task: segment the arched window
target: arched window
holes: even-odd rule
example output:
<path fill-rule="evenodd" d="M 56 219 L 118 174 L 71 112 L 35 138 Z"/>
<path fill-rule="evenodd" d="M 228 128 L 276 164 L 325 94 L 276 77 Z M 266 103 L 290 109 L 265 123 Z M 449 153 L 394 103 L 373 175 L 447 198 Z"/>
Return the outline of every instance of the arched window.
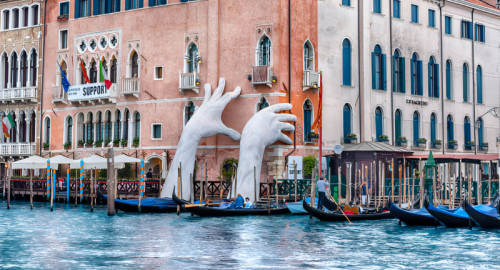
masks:
<path fill-rule="evenodd" d="M 107 140 L 111 140 L 112 132 L 111 112 L 109 111 L 107 111 L 105 117 L 104 134 L 104 139 Z"/>
<path fill-rule="evenodd" d="M 135 138 L 140 138 L 140 125 L 141 117 L 139 112 L 137 112 L 135 116 Z"/>
<path fill-rule="evenodd" d="M 26 142 L 26 120 L 25 122 L 26 117 L 24 112 L 22 110 L 19 115 L 19 126 L 18 130 L 19 132 L 19 142 Z"/>
<path fill-rule="evenodd" d="M 31 111 L 30 115 L 31 119 L 30 124 L 30 135 L 29 142 L 35 142 L 35 133 L 36 129 L 35 127 L 37 122 L 36 121 L 36 115 L 34 111 Z"/>
<path fill-rule="evenodd" d="M 138 60 L 138 56 L 137 52 L 134 52 L 131 58 L 132 63 L 131 76 L 131 77 L 135 78 L 139 77 L 139 69 Z"/>
<path fill-rule="evenodd" d="M 115 58 L 113 58 L 111 62 L 111 69 L 110 80 L 112 83 L 116 83 L 117 75 L 117 59 Z"/>
<path fill-rule="evenodd" d="M 123 132 L 122 139 L 124 139 L 128 141 L 129 137 L 128 134 L 128 124 L 130 120 L 130 112 L 127 108 L 125 111 L 125 117 L 123 127 Z"/>
<path fill-rule="evenodd" d="M 9 29 L 10 15 L 9 17 L 10 13 L 10 12 L 11 11 L 7 10 L 3 12 L 3 28 L 4 30 L 8 30 Z"/>
<path fill-rule="evenodd" d="M 23 21 L 22 26 L 24 27 L 28 27 L 29 17 L 29 8 L 27 7 L 23 7 L 22 10 L 22 19 L 23 17 L 22 23 Z"/>
<path fill-rule="evenodd" d="M 39 24 L 38 20 L 39 16 L 39 5 L 34 5 L 30 8 L 32 8 L 33 20 L 33 25 L 37 25 Z"/>
<path fill-rule="evenodd" d="M 416 110 L 413 115 L 413 137 L 414 145 L 418 147 L 419 146 L 418 141 L 418 140 L 420 137 L 420 116 L 418 112 Z"/>
<path fill-rule="evenodd" d="M 101 141 L 103 140 L 103 136 L 102 132 L 103 128 L 102 123 L 102 114 L 100 111 L 96 113 L 96 142 Z M 99 144 L 98 146 L 100 147 L 101 145 Z"/>
<path fill-rule="evenodd" d="M 115 115 L 115 120 L 114 135 L 114 139 L 118 139 L 120 138 L 121 130 L 121 112 L 118 110 L 116 110 Z"/>
<path fill-rule="evenodd" d="M 15 51 L 12 55 L 11 58 L 11 84 L 13 88 L 18 87 L 17 83 L 18 79 L 18 57 Z"/>
<path fill-rule="evenodd" d="M 24 50 L 21 54 L 20 69 L 20 73 L 21 85 L 22 87 L 26 87 L 27 86 L 28 74 L 28 68 L 27 55 L 25 51 Z"/>
<path fill-rule="evenodd" d="M 446 65 L 446 98 L 450 100 L 452 99 L 452 65 L 451 60 L 447 60 Z"/>
<path fill-rule="evenodd" d="M 411 93 L 415 95 L 423 95 L 422 76 L 422 61 L 418 60 L 418 56 L 416 52 L 412 55 L 411 66 Z"/>
<path fill-rule="evenodd" d="M 93 116 L 92 112 L 89 112 L 87 116 L 86 129 L 86 138 L 85 142 L 86 142 L 90 144 L 91 141 L 93 145 L 94 135 L 94 129 Z M 90 146 L 92 145 L 88 145 L 86 146 Z"/>
<path fill-rule="evenodd" d="M 269 104 L 265 98 L 263 98 L 265 97 L 261 98 L 257 106 L 257 111 L 259 111 L 265 108 L 269 107 Z"/>
<path fill-rule="evenodd" d="M 192 43 L 188 51 L 188 64 L 187 73 L 199 72 L 198 71 L 198 60 L 197 62 L 198 56 L 198 48 L 196 44 L 194 43 Z"/>
<path fill-rule="evenodd" d="M 67 128 L 66 138 L 66 142 L 72 142 L 73 128 L 73 119 L 70 115 L 67 119 L 66 130 Z"/>
<path fill-rule="evenodd" d="M 11 12 L 13 12 L 13 28 L 15 29 L 19 28 L 19 9 L 15 9 Z"/>
<path fill-rule="evenodd" d="M 104 56 L 101 60 L 101 63 L 104 70 L 106 74 L 110 74 L 109 73 L 107 62 L 105 58 L 104 60 Z M 100 69 L 99 71 L 100 67 L 98 65 L 97 67 L 98 71 L 97 72 L 97 81 L 100 82 L 101 82 L 100 75 Z M 104 82 L 103 80 L 102 82 Z"/>
<path fill-rule="evenodd" d="M 49 117 L 46 117 L 45 120 L 45 133 L 44 143 L 46 143 L 50 144 L 51 128 L 51 121 Z"/>
<path fill-rule="evenodd" d="M 37 86 L 37 64 L 38 60 L 37 57 L 37 53 L 34 49 L 31 53 L 30 60 L 30 80 L 31 86 Z M 64 67 L 63 65 L 62 67 L 67 77 L 67 67 L 65 62 L 63 62 Z"/>
<path fill-rule="evenodd" d="M 477 66 L 477 102 L 478 104 L 482 104 L 483 102 L 483 89 L 482 68 L 481 66 Z"/>
<path fill-rule="evenodd" d="M 397 141 L 397 145 L 400 146 L 401 146 L 401 142 L 403 141 L 402 137 L 402 113 L 400 109 L 397 109 L 395 113 L 395 137 Z"/>
<path fill-rule="evenodd" d="M 79 113 L 79 114 L 77 117 L 77 137 L 78 141 L 77 144 L 80 141 L 85 141 L 86 135 L 85 137 L 86 131 L 85 126 L 84 117 L 83 113 Z"/>
<path fill-rule="evenodd" d="M 343 136 L 345 141 L 348 138 L 348 134 L 352 133 L 352 125 L 351 121 L 352 119 L 351 108 L 349 104 L 345 104 L 343 108 Z"/>
<path fill-rule="evenodd" d="M 379 107 L 377 107 L 375 111 L 375 117 L 376 133 L 376 137 L 378 141 L 382 141 L 384 139 L 380 137 L 383 135 L 383 120 L 382 109 Z"/>
<path fill-rule="evenodd" d="M 396 92 L 405 93 L 405 58 L 401 56 L 399 50 L 395 50 L 394 54 L 393 65 L 394 70 L 393 79 L 393 87 L 394 87 L 393 91 Z"/>
<path fill-rule="evenodd" d="M 84 78 L 83 71 L 85 70 L 82 70 L 80 65 L 78 65 L 78 69 L 80 69 L 80 84 L 86 84 L 86 82 Z M 83 66 L 86 70 L 86 65 L 85 61 L 81 59 L 82 60 L 80 60 L 83 65 Z"/>
<path fill-rule="evenodd" d="M 466 116 L 464 119 L 464 141 L 467 150 L 471 150 L 471 145 L 473 145 L 471 138 L 471 126 L 469 117 Z"/>
<path fill-rule="evenodd" d="M 463 101 L 465 102 L 469 102 L 469 74 L 468 65 L 464 63 L 463 68 Z"/>
<path fill-rule="evenodd" d="M 310 71 L 314 70 L 314 50 L 312 45 L 308 39 L 304 44 L 303 49 L 303 64 L 304 70 Z"/>
<path fill-rule="evenodd" d="M 258 48 L 258 65 L 261 66 L 270 66 L 272 61 L 271 56 L 272 50 L 272 44 L 268 36 L 264 35 L 260 40 Z"/>
<path fill-rule="evenodd" d="M 436 141 L 437 123 L 437 118 L 435 113 L 433 113 L 431 114 L 430 125 L 430 132 L 431 130 L 430 143 L 432 148 L 435 148 L 436 146 L 435 139 Z"/>
<path fill-rule="evenodd" d="M 3 83 L 2 82 L 3 88 L 8 88 L 9 70 L 9 66 L 8 57 L 6 53 L 5 52 L 2 56 L 2 61 L 3 75 L 2 77 Z"/>
<path fill-rule="evenodd" d="M 436 63 L 435 58 L 431 56 L 429 60 L 428 67 L 428 91 L 429 97 L 439 98 L 439 64 Z"/>
<path fill-rule="evenodd" d="M 382 90 L 386 90 L 386 58 L 385 54 L 382 54 L 382 50 L 380 46 L 376 45 L 374 49 L 374 52 L 372 52 L 372 89 Z"/>
<path fill-rule="evenodd" d="M 483 151 L 485 147 L 486 146 L 488 145 L 484 145 L 484 124 L 482 118 L 479 118 L 478 121 L 478 126 L 479 124 L 478 131 L 478 140 L 479 150 Z"/>
<path fill-rule="evenodd" d="M 96 61 L 92 61 L 91 63 L 90 74 L 90 82 L 92 83 L 96 83 L 97 81 L 97 65 Z"/>
<path fill-rule="evenodd" d="M 447 120 L 447 130 L 448 148 L 450 149 L 454 149 L 454 145 L 456 144 L 454 141 L 454 128 L 453 119 L 451 115 L 448 115 Z"/>
<path fill-rule="evenodd" d="M 312 108 L 313 110 L 312 104 L 310 100 L 306 100 L 303 106 L 303 114 L 304 134 L 304 141 L 307 142 L 312 142 L 311 134 L 312 116 Z"/>
<path fill-rule="evenodd" d="M 344 39 L 342 43 L 342 53 L 343 81 L 343 85 L 350 86 L 352 85 L 351 78 L 352 65 L 351 48 L 351 44 L 349 40 L 348 39 Z"/>
<path fill-rule="evenodd" d="M 185 124 L 187 124 L 190 119 L 191 119 L 193 115 L 195 110 L 195 106 L 193 102 L 189 102 L 185 108 L 185 115 L 184 120 L 185 118 Z"/>

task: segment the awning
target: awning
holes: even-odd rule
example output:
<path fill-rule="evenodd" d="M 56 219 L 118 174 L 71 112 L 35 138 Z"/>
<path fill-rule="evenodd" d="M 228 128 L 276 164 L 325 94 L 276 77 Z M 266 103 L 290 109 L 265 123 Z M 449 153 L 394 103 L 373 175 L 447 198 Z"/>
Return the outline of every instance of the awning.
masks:
<path fill-rule="evenodd" d="M 17 161 L 12 163 L 12 169 L 46 169 L 47 165 L 47 159 L 41 157 L 36 155 L 35 155 L 22 160 Z"/>
<path fill-rule="evenodd" d="M 498 154 L 481 154 L 477 155 L 469 154 L 433 154 L 434 160 L 435 158 L 436 163 L 459 162 L 460 160 L 465 163 L 479 163 L 482 161 L 496 161 L 500 158 Z M 428 155 L 413 155 L 405 157 L 408 159 L 419 159 L 426 160 L 428 157 Z"/>
<path fill-rule="evenodd" d="M 68 158 L 62 155 L 60 155 L 53 157 L 49 158 L 52 167 L 52 165 L 67 164 L 69 164 L 75 161 L 73 160 Z"/>
<path fill-rule="evenodd" d="M 106 158 L 101 157 L 97 155 L 92 155 L 92 156 L 84 158 L 83 157 L 84 165 L 84 169 L 106 169 L 107 167 L 107 163 Z M 79 169 L 80 167 L 80 159 L 76 160 L 75 160 L 70 163 L 70 168 L 73 169 Z"/>

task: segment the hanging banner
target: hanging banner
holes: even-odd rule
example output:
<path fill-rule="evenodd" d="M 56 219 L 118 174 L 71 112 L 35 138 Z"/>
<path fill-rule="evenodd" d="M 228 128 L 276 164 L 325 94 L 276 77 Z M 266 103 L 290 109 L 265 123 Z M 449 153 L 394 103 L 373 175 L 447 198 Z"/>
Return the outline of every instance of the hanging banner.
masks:
<path fill-rule="evenodd" d="M 77 101 L 94 100 L 104 98 L 109 98 L 110 94 L 108 89 L 106 89 L 105 83 L 93 83 L 91 84 L 87 84 L 70 86 L 68 92 L 68 101 Z"/>

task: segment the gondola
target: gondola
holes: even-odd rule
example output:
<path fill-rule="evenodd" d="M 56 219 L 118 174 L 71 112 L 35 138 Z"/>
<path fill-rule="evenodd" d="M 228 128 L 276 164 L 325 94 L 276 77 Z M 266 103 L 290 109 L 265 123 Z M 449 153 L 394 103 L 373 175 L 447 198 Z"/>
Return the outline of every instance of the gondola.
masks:
<path fill-rule="evenodd" d="M 475 224 L 470 224 L 469 216 L 465 210 L 461 207 L 452 212 L 447 211 L 434 206 L 430 204 L 429 200 L 424 200 L 424 205 L 428 212 L 433 216 L 443 225 L 451 228 L 468 227 Z M 479 205 L 472 208 L 483 213 L 489 211 L 494 208 L 489 205 Z"/>
<path fill-rule="evenodd" d="M 146 198 L 141 200 L 141 208 L 140 213 L 172 213 L 177 212 L 177 208 L 178 204 L 174 202 L 171 198 Z M 139 212 L 138 207 L 139 200 L 127 200 L 115 199 L 115 209 L 125 212 Z M 103 199 L 107 201 L 107 195 L 101 194 L 99 191 L 99 194 Z M 183 206 L 180 211 L 185 211 Z"/>
<path fill-rule="evenodd" d="M 490 205 L 491 209 L 483 212 L 478 210 L 474 207 L 468 204 L 467 200 L 463 200 L 462 208 L 463 208 L 469 216 L 479 227 L 484 228 L 493 228 L 500 229 L 500 204 L 496 203 L 495 207 L 492 205 Z M 495 205 L 495 199 L 493 203 Z"/>
<path fill-rule="evenodd" d="M 306 215 L 309 213 L 303 208 L 302 204 L 303 204 L 302 200 L 298 202 L 289 202 L 287 203 L 287 207 L 293 215 Z M 331 200 L 327 195 L 326 198 L 323 204 L 325 208 L 326 208 L 331 211 L 334 211 L 338 208 L 336 203 Z M 310 201 L 310 197 L 307 197 L 304 199 L 309 205 Z M 317 197 L 315 200 L 315 205 L 317 205 L 318 201 Z"/>
<path fill-rule="evenodd" d="M 425 208 L 410 210 L 405 210 L 400 208 L 392 202 L 390 201 L 386 204 L 391 213 L 395 216 L 402 222 L 410 226 L 436 226 L 437 221 Z"/>
<path fill-rule="evenodd" d="M 283 206 L 276 208 L 270 210 L 266 208 L 250 208 L 234 209 L 220 208 L 216 206 L 201 204 L 184 204 L 185 209 L 195 215 L 202 217 L 216 217 L 239 216 L 266 215 L 277 215 L 286 214 L 290 213 L 289 209 Z M 176 196 L 175 192 L 172 196 L 174 202 L 182 203 L 182 200 Z"/>
<path fill-rule="evenodd" d="M 311 205 L 304 201 L 303 204 L 304 209 L 311 215 L 318 219 L 322 221 L 337 222 L 343 222 L 343 221 L 347 222 L 346 216 L 343 215 L 340 211 L 334 212 L 328 212 L 320 210 L 310 206 Z M 381 213 L 365 214 L 361 214 L 347 215 L 350 221 L 372 220 L 391 219 L 396 217 L 389 212 L 379 212 Z"/>

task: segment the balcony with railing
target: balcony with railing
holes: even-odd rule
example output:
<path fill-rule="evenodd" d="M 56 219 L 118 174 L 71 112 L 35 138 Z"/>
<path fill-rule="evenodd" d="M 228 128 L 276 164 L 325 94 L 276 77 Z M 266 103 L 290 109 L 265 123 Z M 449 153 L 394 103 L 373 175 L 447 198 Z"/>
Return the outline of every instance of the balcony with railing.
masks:
<path fill-rule="evenodd" d="M 272 87 L 273 79 L 273 74 L 272 67 L 270 66 L 252 66 L 251 84 L 255 87 L 258 85 L 266 85 L 270 87 Z"/>
<path fill-rule="evenodd" d="M 24 87 L 20 88 L 0 89 L 0 101 L 4 103 L 7 102 L 13 102 L 17 101 L 26 102 L 37 102 L 38 93 L 37 88 L 38 87 Z"/>
<path fill-rule="evenodd" d="M 191 90 L 198 94 L 199 85 L 200 83 L 199 79 L 198 74 L 197 72 L 193 72 L 191 73 L 179 73 L 179 89 L 184 95 L 184 91 L 189 90 Z"/>
<path fill-rule="evenodd" d="M 140 78 L 123 78 L 122 81 L 121 95 L 132 95 L 136 97 L 137 98 L 139 97 L 140 89 Z"/>
<path fill-rule="evenodd" d="M 310 89 L 317 89 L 319 86 L 320 75 L 319 72 L 317 72 L 309 70 L 304 70 L 303 73 L 303 91 Z"/>
<path fill-rule="evenodd" d="M 0 143 L 0 156 L 8 156 L 31 155 L 36 154 L 36 143 L 32 142 L 33 143 Z"/>
<path fill-rule="evenodd" d="M 67 104 L 65 103 L 67 103 L 65 99 L 66 97 L 65 92 L 61 84 L 57 86 L 53 86 L 53 96 L 52 103 L 56 103 L 59 102 Z"/>

